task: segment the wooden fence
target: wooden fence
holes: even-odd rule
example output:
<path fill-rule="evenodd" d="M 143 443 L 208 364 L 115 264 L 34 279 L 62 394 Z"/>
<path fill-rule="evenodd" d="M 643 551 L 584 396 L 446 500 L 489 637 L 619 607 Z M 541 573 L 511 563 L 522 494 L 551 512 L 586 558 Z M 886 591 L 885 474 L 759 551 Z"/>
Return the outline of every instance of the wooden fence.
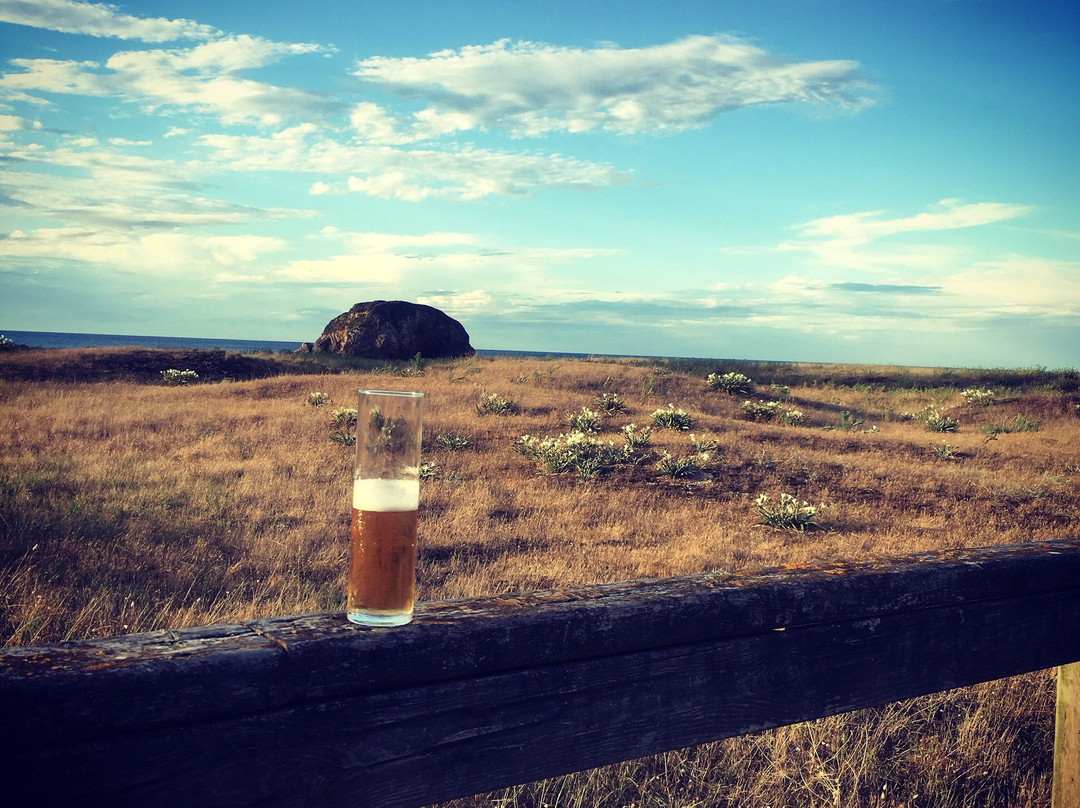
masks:
<path fill-rule="evenodd" d="M 1080 652 L 1080 539 L 927 554 L 880 562 L 789 568 L 751 575 L 709 574 L 420 605 L 415 622 L 399 629 L 360 630 L 338 613 L 305 615 L 0 651 L 0 781 L 5 795 L 31 795 L 43 805 L 294 805 L 414 806 L 1057 665 L 1061 674 L 1054 802 L 1060 808 L 1079 806 L 1080 712 L 1076 702 Z"/>

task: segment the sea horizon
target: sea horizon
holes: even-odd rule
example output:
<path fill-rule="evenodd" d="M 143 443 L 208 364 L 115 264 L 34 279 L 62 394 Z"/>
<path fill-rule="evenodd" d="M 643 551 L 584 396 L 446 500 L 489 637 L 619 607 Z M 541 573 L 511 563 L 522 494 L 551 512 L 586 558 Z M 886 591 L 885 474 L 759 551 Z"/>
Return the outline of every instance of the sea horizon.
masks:
<path fill-rule="evenodd" d="M 241 352 L 296 352 L 303 343 L 298 341 L 237 339 L 89 333 L 85 332 L 48 332 L 13 330 L 0 330 L 0 338 L 6 338 L 17 344 L 35 348 L 57 349 L 62 348 L 117 347 L 217 349 Z M 576 359 L 601 358 L 655 360 L 679 360 L 721 363 L 725 362 L 758 363 L 765 365 L 805 364 L 825 366 L 903 367 L 907 369 L 974 370 L 990 368 L 902 365 L 879 363 L 841 363 L 809 360 L 736 359 L 731 357 L 699 357 L 589 352 L 476 348 L 476 355 L 482 357 L 546 357 Z M 1078 371 L 1077 366 L 1053 369 L 1059 371 Z"/>
<path fill-rule="evenodd" d="M 304 343 L 297 341 L 237 339 L 118 334 L 105 334 L 82 332 L 48 332 L 13 330 L 0 330 L 0 337 L 5 337 L 14 343 L 34 348 L 60 349 L 65 348 L 114 347 L 172 348 L 218 349 L 245 352 L 260 351 L 283 352 L 296 352 Z M 581 353 L 503 349 L 478 349 L 475 354 L 486 357 L 503 356 L 546 356 L 576 358 L 599 356 L 609 356 L 623 358 L 664 358 L 660 357 L 641 357 L 634 355 Z"/>

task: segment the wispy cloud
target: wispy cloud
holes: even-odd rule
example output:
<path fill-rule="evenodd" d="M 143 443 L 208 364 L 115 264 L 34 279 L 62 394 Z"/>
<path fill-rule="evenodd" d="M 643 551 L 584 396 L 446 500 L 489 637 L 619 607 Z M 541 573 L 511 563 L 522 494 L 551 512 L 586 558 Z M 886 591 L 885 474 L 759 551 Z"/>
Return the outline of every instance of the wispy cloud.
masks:
<path fill-rule="evenodd" d="M 847 292 L 880 294 L 901 295 L 933 295 L 940 294 L 943 289 L 939 286 L 884 284 L 875 284 L 854 282 L 831 283 L 827 288 Z"/>
<path fill-rule="evenodd" d="M 165 42 L 185 39 L 208 40 L 220 33 L 211 26 L 184 19 L 146 18 L 120 13 L 113 5 L 79 2 L 75 0 L 0 0 L 0 22 L 4 22 L 72 34 L 153 42 Z"/>
<path fill-rule="evenodd" d="M 621 133 L 678 131 L 706 125 L 724 111 L 753 105 L 791 102 L 827 104 L 854 110 L 872 104 L 872 89 L 862 77 L 858 63 L 845 60 L 787 62 L 739 39 L 725 36 L 692 36 L 667 44 L 641 48 L 599 47 L 587 50 L 530 42 L 498 41 L 492 44 L 437 52 L 422 58 L 374 57 L 358 61 L 354 74 L 364 81 L 409 98 L 422 98 L 428 105 L 413 116 L 407 136 L 369 108 L 354 121 L 358 128 L 385 138 L 434 137 L 465 130 L 507 128 L 516 136 L 536 136 L 555 131 L 580 132 L 603 130 Z"/>
<path fill-rule="evenodd" d="M 9 163 L 0 175 L 10 205 L 20 205 L 21 211 L 77 227 L 113 228 L 122 231 L 239 225 L 274 218 L 306 218 L 311 212 L 299 209 L 259 208 L 202 195 L 203 167 L 193 162 L 177 162 L 148 155 L 141 141 L 114 140 L 104 144 L 92 138 L 65 136 L 50 150 L 0 141 Z"/>
<path fill-rule="evenodd" d="M 883 218 L 883 211 L 871 211 L 837 215 L 809 221 L 798 228 L 805 237 L 815 237 L 852 244 L 861 244 L 887 237 L 908 233 L 959 229 L 984 225 L 1021 216 L 1029 210 L 1026 206 L 1003 203 L 980 203 L 964 204 L 954 198 L 939 201 L 936 211 L 920 213 L 912 216 L 895 218 Z"/>
<path fill-rule="evenodd" d="M 282 239 L 252 235 L 220 236 L 198 233 L 171 233 L 163 232 L 140 235 L 94 228 L 65 227 L 61 228 L 40 228 L 26 235 L 19 230 L 0 240 L 0 258 L 32 258 L 72 260 L 135 273 L 154 276 L 180 274 L 192 281 L 213 277 L 221 268 L 245 264 L 265 253 L 283 249 L 286 245 Z"/>
<path fill-rule="evenodd" d="M 141 105 L 149 112 L 186 110 L 215 115 L 227 124 L 254 123 L 270 127 L 307 115 L 325 115 L 338 107 L 317 94 L 294 88 L 277 86 L 241 77 L 241 71 L 262 67 L 287 57 L 325 51 L 324 46 L 310 43 L 280 43 L 258 37 L 243 35 L 219 39 L 184 49 L 127 50 L 115 54 L 102 64 L 91 61 L 13 58 L 10 63 L 21 70 L 0 76 L 0 96 L 23 99 L 36 92 L 97 97 L 114 97 Z"/>
<path fill-rule="evenodd" d="M 1055 260 L 1017 254 L 1010 254 L 995 259 L 979 262 L 970 268 L 943 279 L 942 286 L 962 306 L 965 316 L 977 318 L 994 315 L 1020 315 L 1028 317 L 1067 319 L 1080 328 L 1080 261 Z"/>
<path fill-rule="evenodd" d="M 468 201 L 491 195 L 517 196 L 530 194 L 544 187 L 586 191 L 627 182 L 631 175 L 606 165 L 564 156 L 506 152 L 467 145 L 445 148 L 405 148 L 337 140 L 310 123 L 264 135 L 203 135 L 197 142 L 210 150 L 208 160 L 218 169 L 232 171 L 300 171 L 325 176 L 310 187 L 313 194 L 327 194 L 353 192 L 375 197 L 413 201 L 434 198 Z"/>
<path fill-rule="evenodd" d="M 907 216 L 890 216 L 880 209 L 825 217 L 796 225 L 797 239 L 784 241 L 775 250 L 808 255 L 809 259 L 783 277 L 757 284 L 718 288 L 737 308 L 757 310 L 755 322 L 772 327 L 853 339 L 862 334 L 910 328 L 903 324 L 918 321 L 921 329 L 944 333 L 984 328 L 991 319 L 1005 315 L 1080 323 L 1080 264 L 1018 255 L 996 256 L 992 245 L 949 239 L 949 232 L 994 225 L 1028 215 L 1028 206 L 997 202 L 967 203 L 947 198 L 923 212 Z M 939 234 L 921 244 L 920 234 Z"/>
<path fill-rule="evenodd" d="M 960 253 L 959 248 L 951 244 L 927 243 L 921 244 L 908 239 L 894 240 L 899 236 L 956 230 L 988 225 L 1024 216 L 1030 209 L 1022 205 L 992 202 L 964 204 L 954 199 L 946 199 L 938 203 L 935 210 L 904 217 L 887 218 L 884 211 L 878 210 L 836 215 L 813 220 L 797 226 L 798 238 L 780 243 L 777 250 L 811 253 L 820 263 L 833 267 L 863 270 L 902 269 L 946 269 L 956 264 Z"/>
<path fill-rule="evenodd" d="M 540 247 L 503 244 L 476 234 L 451 232 L 420 234 L 361 232 L 341 232 L 327 227 L 320 236 L 341 246 L 326 258 L 296 260 L 281 268 L 276 275 L 286 280 L 320 284 L 363 284 L 382 285 L 408 281 L 411 287 L 420 290 L 447 283 L 473 282 L 482 275 L 499 288 L 527 288 L 537 275 L 550 271 L 556 265 L 584 261 L 600 256 L 616 254 L 619 250 L 590 247 Z"/>

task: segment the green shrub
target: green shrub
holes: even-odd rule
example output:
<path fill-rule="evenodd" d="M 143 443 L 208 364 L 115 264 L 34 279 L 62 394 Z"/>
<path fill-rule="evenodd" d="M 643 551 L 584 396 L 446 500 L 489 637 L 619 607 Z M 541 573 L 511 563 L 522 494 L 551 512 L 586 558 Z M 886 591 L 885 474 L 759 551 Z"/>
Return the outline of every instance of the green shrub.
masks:
<path fill-rule="evenodd" d="M 345 446 L 353 446 L 356 442 L 356 438 L 354 434 L 342 429 L 338 429 L 330 434 L 330 440 Z"/>
<path fill-rule="evenodd" d="M 958 431 L 958 422 L 949 416 L 934 409 L 926 410 L 922 419 L 925 426 L 928 431 L 942 433 L 954 433 Z"/>
<path fill-rule="evenodd" d="M 647 426 L 639 428 L 633 423 L 621 427 L 625 443 L 625 450 L 628 454 L 638 449 L 647 448 L 651 443 L 651 427 Z"/>
<path fill-rule="evenodd" d="M 540 438 L 525 434 L 514 443 L 514 450 L 520 454 L 539 463 L 547 474 L 556 474 L 572 471 L 582 480 L 589 480 L 620 462 L 627 455 L 611 441 L 602 441 L 594 436 L 579 432 L 572 432 L 554 437 Z"/>
<path fill-rule="evenodd" d="M 195 370 L 187 369 L 183 370 L 171 369 L 161 371 L 161 375 L 165 384 L 171 386 L 184 386 L 196 382 L 199 377 Z"/>
<path fill-rule="evenodd" d="M 720 375 L 711 372 L 706 378 L 706 389 L 723 392 L 732 395 L 746 395 L 752 392 L 754 388 L 754 384 L 750 378 L 741 373 L 730 372 Z"/>
<path fill-rule="evenodd" d="M 652 418 L 656 426 L 667 429 L 686 430 L 690 429 L 692 422 L 690 415 L 683 409 L 676 409 L 673 404 L 669 403 L 667 407 L 658 409 L 652 413 Z"/>
<path fill-rule="evenodd" d="M 665 451 L 656 467 L 659 474 L 676 479 L 693 478 L 702 472 L 704 459 L 702 456 L 692 457 L 676 457 Z"/>
<path fill-rule="evenodd" d="M 608 415 L 624 412 L 626 408 L 624 403 L 620 399 L 618 395 L 613 393 L 603 393 L 597 396 L 596 402 L 596 406 L 599 411 Z"/>
<path fill-rule="evenodd" d="M 826 430 L 853 431 L 859 428 L 865 421 L 854 416 L 849 411 L 845 410 L 840 413 L 838 424 L 822 427 Z"/>
<path fill-rule="evenodd" d="M 994 393 L 990 390 L 986 388 L 970 388 L 962 391 L 961 395 L 969 403 L 983 406 L 987 406 L 993 403 L 994 399 Z"/>
<path fill-rule="evenodd" d="M 567 414 L 567 422 L 571 430 L 584 433 L 594 433 L 599 431 L 601 424 L 601 414 L 584 406 L 577 412 Z"/>
<path fill-rule="evenodd" d="M 330 440 L 345 446 L 355 446 L 356 438 L 355 433 L 357 421 L 357 410 L 353 408 L 339 407 L 330 416 L 330 425 L 333 430 L 330 435 Z"/>
<path fill-rule="evenodd" d="M 804 424 L 806 420 L 804 413 L 796 409 L 785 409 L 778 418 L 780 424 L 794 426 L 800 426 Z"/>
<path fill-rule="evenodd" d="M 718 439 L 708 437 L 704 435 L 698 436 L 692 433 L 690 436 L 690 441 L 695 451 L 698 455 L 713 452 L 721 445 Z"/>
<path fill-rule="evenodd" d="M 307 403 L 312 406 L 317 407 L 323 406 L 331 403 L 331 397 L 327 393 L 315 391 L 308 394 Z"/>
<path fill-rule="evenodd" d="M 781 405 L 777 402 L 758 401 L 754 402 L 747 400 L 742 403 L 739 408 L 739 416 L 745 420 L 759 422 L 765 422 L 774 420 L 777 416 L 781 409 Z"/>
<path fill-rule="evenodd" d="M 763 494 L 756 498 L 754 502 L 755 507 L 761 519 L 760 524 L 775 528 L 788 529 L 803 531 L 819 527 L 814 520 L 820 509 L 787 493 L 780 493 L 778 504 L 773 504 L 768 496 Z"/>
<path fill-rule="evenodd" d="M 355 429 L 357 421 L 357 410 L 354 408 L 341 407 L 333 411 L 331 418 L 331 425 L 338 426 L 348 429 Z"/>
<path fill-rule="evenodd" d="M 1040 422 L 1022 414 L 1018 414 L 1012 419 L 1010 432 L 1032 432 L 1039 431 L 1040 427 Z"/>
<path fill-rule="evenodd" d="M 451 433 L 443 433 L 436 436 L 436 442 L 439 446 L 448 451 L 460 451 L 470 446 L 472 442 L 471 437 L 462 436 Z"/>
<path fill-rule="evenodd" d="M 1012 419 L 1002 422 L 992 423 L 979 427 L 979 432 L 986 436 L 986 440 L 995 440 L 998 434 L 1007 434 L 1019 432 L 1029 432 L 1038 431 L 1041 423 L 1022 414 L 1018 414 Z"/>
<path fill-rule="evenodd" d="M 943 440 L 940 446 L 931 444 L 932 451 L 938 458 L 950 460 L 960 458 L 959 447 L 951 445 Z"/>
<path fill-rule="evenodd" d="M 787 409 L 779 402 L 768 402 L 759 400 L 755 402 L 745 400 L 739 407 L 739 417 L 749 421 L 760 422 L 768 422 L 775 421 L 781 424 L 796 426 L 805 423 L 805 416 L 801 411 L 793 409 Z"/>
<path fill-rule="evenodd" d="M 483 396 L 476 405 L 477 413 L 482 416 L 489 414 L 502 415 L 515 414 L 518 410 L 517 405 L 512 401 L 494 393 Z"/>

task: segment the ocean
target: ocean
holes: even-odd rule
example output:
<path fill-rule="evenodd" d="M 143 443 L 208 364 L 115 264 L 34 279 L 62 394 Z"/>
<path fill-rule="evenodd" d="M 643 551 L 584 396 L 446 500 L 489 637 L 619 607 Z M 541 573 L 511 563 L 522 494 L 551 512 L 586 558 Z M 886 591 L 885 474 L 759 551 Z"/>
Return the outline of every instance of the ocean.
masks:
<path fill-rule="evenodd" d="M 33 347 L 50 348 L 112 347 L 131 346 L 158 348 L 188 348 L 221 349 L 243 352 L 266 350 L 271 351 L 293 351 L 300 347 L 300 342 L 283 341 L 151 336 L 21 331 L 0 331 L 0 335 L 15 343 Z"/>
<path fill-rule="evenodd" d="M 128 346 L 159 348 L 187 348 L 220 349 L 241 352 L 268 351 L 294 351 L 300 347 L 300 342 L 266 340 L 249 340 L 218 338 L 205 338 L 53 332 L 18 331 L 0 331 L 0 336 L 5 337 L 15 343 L 32 347 L 47 348 L 119 347 Z M 477 355 L 486 357 L 505 356 L 545 356 L 575 358 L 585 358 L 598 355 L 583 353 L 476 349 Z"/>

